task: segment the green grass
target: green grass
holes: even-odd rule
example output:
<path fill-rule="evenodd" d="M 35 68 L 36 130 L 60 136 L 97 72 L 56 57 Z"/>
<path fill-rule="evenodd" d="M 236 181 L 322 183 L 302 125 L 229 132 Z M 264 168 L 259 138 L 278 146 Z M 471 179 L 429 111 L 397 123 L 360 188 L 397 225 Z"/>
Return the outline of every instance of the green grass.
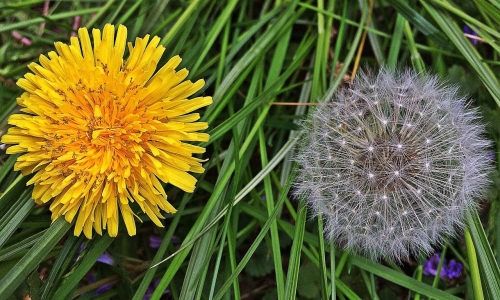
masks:
<path fill-rule="evenodd" d="M 16 99 L 22 92 L 14 83 L 28 72 L 27 65 L 53 49 L 54 41 L 69 42 L 75 16 L 81 17 L 81 26 L 101 28 L 108 22 L 128 26 L 128 41 L 149 34 L 160 36 L 166 49 L 161 64 L 176 54 L 183 58 L 181 66 L 190 70 L 189 80 L 204 78 L 207 84 L 200 94 L 213 96 L 213 104 L 199 112 L 209 124 L 210 141 L 200 146 L 207 147 L 205 173 L 198 176 L 197 190 L 189 195 L 169 185 L 165 186 L 170 201 L 179 211 L 173 215 L 166 215 L 165 228 L 158 228 L 142 213 L 137 236 L 129 237 L 122 222 L 119 237 L 97 236 L 90 240 L 73 236 L 72 226 L 61 219 L 51 223 L 49 205 L 36 206 L 30 196 L 33 188 L 25 186 L 28 179 L 13 171 L 14 158 L 0 151 L 0 298 L 21 299 L 28 291 L 33 299 L 91 299 L 99 286 L 113 282 L 113 288 L 93 299 L 142 299 L 155 280 L 158 286 L 150 299 L 162 299 L 163 290 L 169 289 L 168 299 L 472 299 L 500 299 L 500 274 L 497 262 L 500 256 L 500 212 L 497 174 L 493 174 L 493 186 L 479 212 L 468 215 L 465 240 L 458 238 L 446 243 L 447 254 L 465 265 L 461 277 L 452 282 L 421 274 L 424 258 L 400 266 L 384 261 L 376 263 L 350 254 L 332 245 L 323 237 L 321 220 L 310 219 L 306 206 L 289 194 L 295 167 L 291 159 L 298 136 L 298 123 L 313 109 L 313 105 L 275 105 L 281 102 L 302 104 L 316 103 L 329 98 L 350 79 L 357 58 L 361 68 L 409 66 L 423 72 L 435 73 L 460 87 L 474 99 L 473 105 L 482 111 L 488 124 L 489 136 L 496 142 L 500 137 L 499 104 L 500 6 L 494 1 L 474 0 L 462 5 L 450 0 L 376 1 L 370 12 L 368 0 L 269 1 L 237 0 L 119 1 L 50 1 L 45 15 L 42 0 L 10 0 L 0 3 L 0 136 L 6 132 L 8 115 L 17 110 Z M 482 39 L 476 46 L 462 34 L 464 24 L 474 28 Z M 118 262 L 114 267 L 96 261 L 105 250 Z M 150 249 L 148 239 L 152 234 L 164 238 L 159 249 Z M 24 45 L 12 35 L 14 31 L 30 39 L 32 45 Z"/>

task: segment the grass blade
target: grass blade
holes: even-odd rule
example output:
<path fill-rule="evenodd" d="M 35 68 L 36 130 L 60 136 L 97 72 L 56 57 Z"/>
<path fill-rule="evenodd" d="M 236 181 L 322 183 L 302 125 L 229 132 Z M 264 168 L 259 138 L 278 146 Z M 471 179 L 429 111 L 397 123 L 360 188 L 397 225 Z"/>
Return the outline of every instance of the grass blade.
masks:
<path fill-rule="evenodd" d="M 429 13 L 447 36 L 449 36 L 450 40 L 469 63 L 481 79 L 495 101 L 500 107 L 500 85 L 495 75 L 488 65 L 481 61 L 481 57 L 477 51 L 472 45 L 467 38 L 465 38 L 461 29 L 457 25 L 454 20 L 450 18 L 448 14 L 442 12 L 432 7 L 424 1 L 421 2 Z"/>
<path fill-rule="evenodd" d="M 0 295 L 11 295 L 14 291 L 37 266 L 42 260 L 46 259 L 46 255 L 68 231 L 71 225 L 62 218 L 58 218 L 32 248 L 30 250 L 0 282 Z"/>

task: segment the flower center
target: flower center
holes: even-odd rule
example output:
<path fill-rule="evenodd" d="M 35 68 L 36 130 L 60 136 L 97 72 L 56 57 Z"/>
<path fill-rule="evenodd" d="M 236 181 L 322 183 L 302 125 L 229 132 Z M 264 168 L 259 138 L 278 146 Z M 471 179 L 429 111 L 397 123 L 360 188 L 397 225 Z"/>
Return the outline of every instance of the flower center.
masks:
<path fill-rule="evenodd" d="M 387 192 L 394 191 L 399 188 L 406 182 L 405 177 L 410 176 L 416 176 L 420 170 L 416 169 L 413 162 L 417 159 L 418 155 L 412 148 L 399 142 L 395 143 L 379 138 L 374 140 L 373 144 L 367 147 L 371 150 L 361 152 L 355 160 L 355 164 L 360 172 L 356 176 L 367 178 L 359 182 L 367 182 L 367 188 L 371 190 L 382 190 Z"/>
<path fill-rule="evenodd" d="M 100 146 L 105 146 L 112 145 L 114 148 L 119 149 L 121 148 L 122 144 L 124 144 L 127 136 L 126 130 L 120 127 L 107 127 L 109 128 L 96 129 L 92 131 L 92 137 L 91 141 L 93 145 Z"/>

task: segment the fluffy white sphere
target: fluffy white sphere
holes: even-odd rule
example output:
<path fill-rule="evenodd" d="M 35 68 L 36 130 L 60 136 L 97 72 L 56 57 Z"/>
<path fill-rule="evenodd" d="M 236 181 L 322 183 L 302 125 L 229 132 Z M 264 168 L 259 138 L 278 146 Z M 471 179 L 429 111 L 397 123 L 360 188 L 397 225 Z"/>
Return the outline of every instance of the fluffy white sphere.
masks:
<path fill-rule="evenodd" d="M 418 254 L 431 252 L 433 245 L 440 244 L 446 236 L 454 235 L 457 228 L 463 226 L 464 212 L 475 207 L 475 199 L 483 193 L 487 184 L 491 162 L 488 158 L 486 148 L 491 144 L 483 136 L 485 127 L 480 123 L 477 111 L 468 107 L 466 99 L 457 95 L 457 88 L 443 85 L 436 77 L 419 75 L 413 71 L 395 72 L 383 68 L 378 74 L 360 73 L 351 88 L 340 90 L 331 101 L 319 107 L 304 124 L 301 146 L 296 158 L 299 165 L 295 187 L 295 194 L 306 201 L 314 216 L 323 217 L 326 237 L 338 246 L 376 260 L 382 257 L 397 261 Z"/>

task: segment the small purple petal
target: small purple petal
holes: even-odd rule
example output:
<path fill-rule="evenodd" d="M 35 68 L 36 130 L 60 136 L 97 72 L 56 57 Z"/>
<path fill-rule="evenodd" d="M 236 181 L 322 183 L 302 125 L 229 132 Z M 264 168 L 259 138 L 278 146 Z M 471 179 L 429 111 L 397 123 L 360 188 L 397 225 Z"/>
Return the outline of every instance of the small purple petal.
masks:
<path fill-rule="evenodd" d="M 427 261 L 424 262 L 423 267 L 423 274 L 429 276 L 434 276 L 437 274 L 441 253 L 435 253 L 434 255 L 430 257 Z M 447 260 L 445 259 L 442 266 L 440 274 L 440 277 L 443 278 L 446 276 L 446 272 L 445 267 Z"/>
<path fill-rule="evenodd" d="M 147 290 L 145 296 L 144 294 L 143 300 L 149 300 L 154 292 L 156 288 L 159 284 L 161 280 L 162 279 L 158 278 L 151 284 L 150 284 Z M 170 292 L 170 290 L 169 289 L 165 289 L 162 294 L 163 295 L 169 294 Z"/>
<path fill-rule="evenodd" d="M 435 275 L 437 271 L 437 268 L 439 263 L 440 257 L 440 253 L 436 253 L 423 263 L 423 274 L 426 275 Z"/>
<path fill-rule="evenodd" d="M 88 274 L 88 279 L 90 283 L 96 282 L 95 281 L 96 279 L 94 275 L 90 274 L 89 276 Z"/>
<path fill-rule="evenodd" d="M 172 236 L 171 241 L 171 242 L 173 245 L 177 245 L 181 243 L 181 242 L 180 238 L 176 236 Z"/>
<path fill-rule="evenodd" d="M 464 24 L 463 29 L 464 33 L 468 34 L 472 34 L 473 32 L 473 31 L 469 26 L 465 25 Z"/>
<path fill-rule="evenodd" d="M 474 36 L 478 37 L 478 34 L 468 26 L 466 25 L 464 25 L 463 28 L 464 33 Z M 477 45 L 478 44 L 478 40 L 476 39 L 469 38 L 469 40 L 473 45 Z"/>
<path fill-rule="evenodd" d="M 114 258 L 107 252 L 105 252 L 96 260 L 103 263 L 105 264 L 112 265 L 116 264 L 115 263 Z"/>
<path fill-rule="evenodd" d="M 97 288 L 93 296 L 95 296 L 94 297 L 102 294 L 112 289 L 114 283 L 107 283 Z"/>
<path fill-rule="evenodd" d="M 161 278 L 158 278 L 154 280 L 153 285 L 155 288 L 158 286 L 161 280 Z"/>
<path fill-rule="evenodd" d="M 160 236 L 156 236 L 152 235 L 153 236 L 149 236 L 149 244 L 150 248 L 154 249 L 158 249 L 160 246 L 163 240 Z"/>
<path fill-rule="evenodd" d="M 93 297 L 97 296 L 104 293 L 108 291 L 113 288 L 114 283 L 108 283 L 98 287 L 93 295 Z M 94 283 L 96 280 L 95 276 L 93 274 L 89 274 L 88 277 L 88 279 L 90 283 Z"/>
<path fill-rule="evenodd" d="M 449 263 L 446 269 L 448 269 L 447 270 L 446 274 L 448 279 L 452 279 L 460 277 L 461 272 L 463 267 L 461 263 L 457 262 L 456 261 L 452 259 Z"/>
<path fill-rule="evenodd" d="M 154 292 L 155 288 L 150 285 L 147 290 L 144 296 L 143 295 L 143 300 L 149 300 L 152 296 Z"/>

